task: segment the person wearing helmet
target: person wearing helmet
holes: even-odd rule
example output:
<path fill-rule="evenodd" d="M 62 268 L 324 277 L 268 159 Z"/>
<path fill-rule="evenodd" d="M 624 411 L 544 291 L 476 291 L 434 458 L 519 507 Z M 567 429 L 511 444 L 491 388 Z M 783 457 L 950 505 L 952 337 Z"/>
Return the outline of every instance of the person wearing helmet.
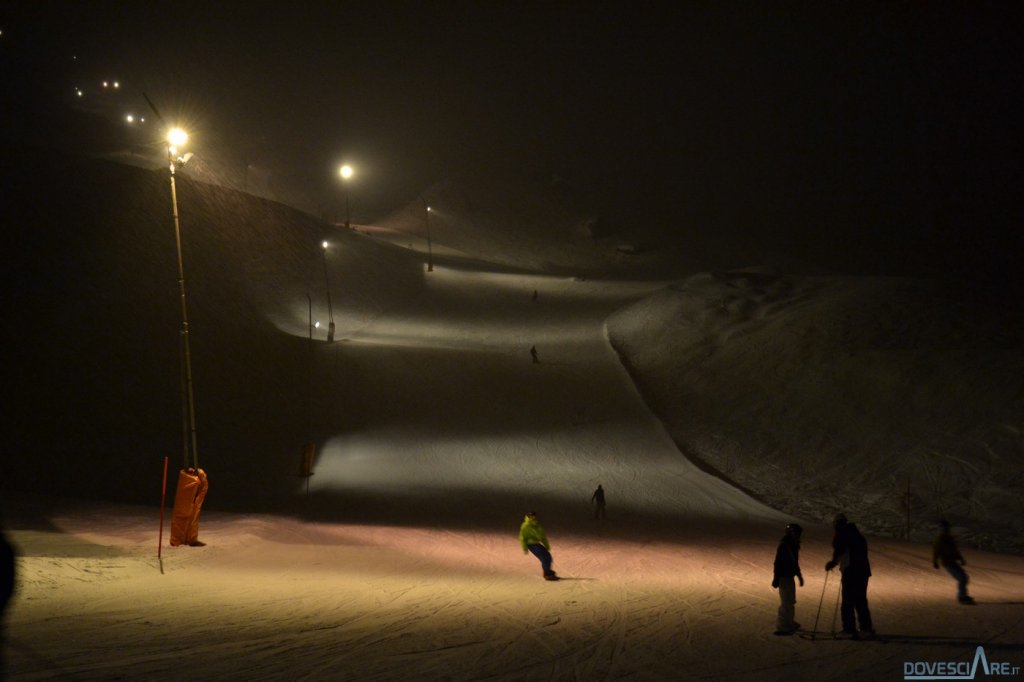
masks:
<path fill-rule="evenodd" d="M 777 618 L 775 634 L 780 636 L 791 635 L 801 627 L 794 619 L 796 596 L 796 579 L 803 587 L 804 581 L 799 564 L 800 539 L 802 534 L 802 527 L 794 522 L 786 526 L 785 533 L 778 546 L 774 562 L 774 570 L 772 586 L 778 590 L 780 601 Z"/>
<path fill-rule="evenodd" d="M 857 639 L 862 637 L 873 638 L 874 632 L 867 597 L 868 582 L 871 575 L 867 542 L 854 523 L 849 522 L 844 514 L 837 514 L 834 520 L 833 557 L 824 567 L 828 572 L 838 565 L 842 574 L 841 591 L 842 598 L 841 613 L 843 628 L 841 635 L 846 638 Z M 858 621 L 860 626 L 859 634 L 857 630 Z"/>

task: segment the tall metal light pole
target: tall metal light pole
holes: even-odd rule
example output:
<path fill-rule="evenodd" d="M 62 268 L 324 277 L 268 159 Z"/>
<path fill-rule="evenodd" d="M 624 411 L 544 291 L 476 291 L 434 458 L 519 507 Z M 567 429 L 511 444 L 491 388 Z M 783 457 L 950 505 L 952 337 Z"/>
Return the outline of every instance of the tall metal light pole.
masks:
<path fill-rule="evenodd" d="M 433 272 L 432 249 L 432 245 L 430 229 L 430 215 L 432 210 L 430 206 L 426 204 L 426 200 L 424 197 L 425 211 L 425 221 L 428 250 L 428 265 L 427 272 Z"/>
<path fill-rule="evenodd" d="M 329 286 L 328 271 L 326 255 L 329 244 L 326 240 L 322 242 L 323 261 L 325 278 L 325 284 L 328 307 L 329 317 L 327 340 L 329 342 L 333 342 L 335 333 L 335 323 L 333 319 L 333 313 L 330 288 Z"/>
<path fill-rule="evenodd" d="M 176 192 L 175 172 L 177 166 L 185 164 L 192 155 L 178 156 L 178 148 L 184 145 L 189 137 L 181 128 L 174 128 L 168 134 L 167 140 L 169 144 L 167 148 L 174 225 L 177 253 L 178 276 L 182 321 L 181 337 L 182 341 L 183 373 L 183 412 L 184 452 L 185 468 L 199 468 L 196 429 L 194 391 L 193 387 L 191 361 L 189 329 L 180 224 Z"/>
<path fill-rule="evenodd" d="M 339 170 L 345 190 L 345 198 L 346 216 L 345 225 L 346 229 L 350 229 L 351 225 L 350 220 L 349 188 L 348 183 L 354 172 L 351 166 L 345 163 Z"/>
<path fill-rule="evenodd" d="M 177 167 L 185 165 L 192 156 L 191 152 L 179 157 L 178 149 L 188 141 L 188 135 L 179 128 L 172 128 L 167 135 L 167 150 L 177 256 L 179 289 L 181 302 L 182 324 L 181 338 L 182 342 L 182 395 L 183 415 L 184 467 L 179 473 L 172 516 L 170 544 L 174 546 L 185 544 L 192 546 L 204 545 L 199 539 L 199 515 L 208 490 L 208 480 L 206 474 L 199 466 L 196 432 L 195 403 L 192 377 L 190 343 L 180 224 L 177 202 L 175 173 Z M 158 119 L 166 125 L 165 121 L 149 97 L 143 93 Z"/>

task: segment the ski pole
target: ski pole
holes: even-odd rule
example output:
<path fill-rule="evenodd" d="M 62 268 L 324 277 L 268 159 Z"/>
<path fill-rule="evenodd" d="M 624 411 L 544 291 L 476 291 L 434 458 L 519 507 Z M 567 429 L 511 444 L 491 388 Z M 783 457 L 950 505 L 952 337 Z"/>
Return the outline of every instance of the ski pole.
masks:
<path fill-rule="evenodd" d="M 828 581 L 829 573 L 827 570 L 821 597 L 819 601 L 819 605 L 816 616 L 813 629 L 811 635 L 811 640 L 814 641 L 816 636 L 818 624 L 826 588 Z"/>
<path fill-rule="evenodd" d="M 836 635 L 836 618 L 838 614 L 839 609 L 840 599 L 842 588 L 842 579 L 841 577 L 840 587 L 837 593 L 836 602 L 832 622 L 832 636 L 835 637 Z"/>

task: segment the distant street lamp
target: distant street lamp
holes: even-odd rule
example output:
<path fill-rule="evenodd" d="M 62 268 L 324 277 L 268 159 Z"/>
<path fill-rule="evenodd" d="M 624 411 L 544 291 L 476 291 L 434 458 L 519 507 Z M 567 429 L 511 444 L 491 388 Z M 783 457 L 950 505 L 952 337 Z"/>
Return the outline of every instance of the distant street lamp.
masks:
<path fill-rule="evenodd" d="M 167 139 L 168 145 L 167 149 L 170 178 L 172 205 L 177 253 L 178 276 L 182 321 L 182 329 L 181 333 L 183 358 L 182 396 L 183 410 L 184 456 L 186 469 L 190 467 L 199 469 L 195 417 L 195 406 L 191 364 L 189 326 L 187 313 L 186 294 L 180 224 L 177 200 L 175 174 L 177 166 L 183 167 L 193 155 L 190 153 L 179 157 L 178 150 L 188 141 L 188 134 L 179 128 L 173 128 L 168 134 Z"/>
<path fill-rule="evenodd" d="M 333 319 L 333 314 L 330 289 L 329 285 L 326 255 L 329 244 L 326 240 L 322 242 L 322 249 L 326 292 L 328 305 L 329 319 L 327 337 L 327 342 L 333 342 L 335 334 L 335 323 Z M 319 326 L 319 321 L 316 325 Z"/>
<path fill-rule="evenodd" d="M 428 265 L 427 272 L 433 272 L 432 251 L 432 245 L 430 229 L 430 214 L 432 210 L 430 206 L 425 205 L 425 214 L 424 212 L 428 250 Z M 424 203 L 426 204 L 426 200 L 424 198 Z"/>
<path fill-rule="evenodd" d="M 350 229 L 351 225 L 350 220 L 350 213 L 349 190 L 348 182 L 353 175 L 353 171 L 352 167 L 345 163 L 339 170 L 339 174 L 342 179 L 343 185 L 345 189 L 345 196 L 346 216 L 345 225 L 346 229 Z"/>

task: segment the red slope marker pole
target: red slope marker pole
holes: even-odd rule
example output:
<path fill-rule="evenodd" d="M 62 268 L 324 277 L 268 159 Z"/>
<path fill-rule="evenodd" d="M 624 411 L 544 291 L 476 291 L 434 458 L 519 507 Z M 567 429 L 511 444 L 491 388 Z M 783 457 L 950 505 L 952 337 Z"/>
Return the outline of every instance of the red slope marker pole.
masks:
<path fill-rule="evenodd" d="M 158 560 L 160 563 L 161 574 L 163 574 L 162 557 L 162 537 L 164 522 L 165 511 L 166 489 L 168 462 L 168 458 L 166 455 L 163 462 L 163 477 L 160 512 L 160 528 L 158 542 Z"/>

